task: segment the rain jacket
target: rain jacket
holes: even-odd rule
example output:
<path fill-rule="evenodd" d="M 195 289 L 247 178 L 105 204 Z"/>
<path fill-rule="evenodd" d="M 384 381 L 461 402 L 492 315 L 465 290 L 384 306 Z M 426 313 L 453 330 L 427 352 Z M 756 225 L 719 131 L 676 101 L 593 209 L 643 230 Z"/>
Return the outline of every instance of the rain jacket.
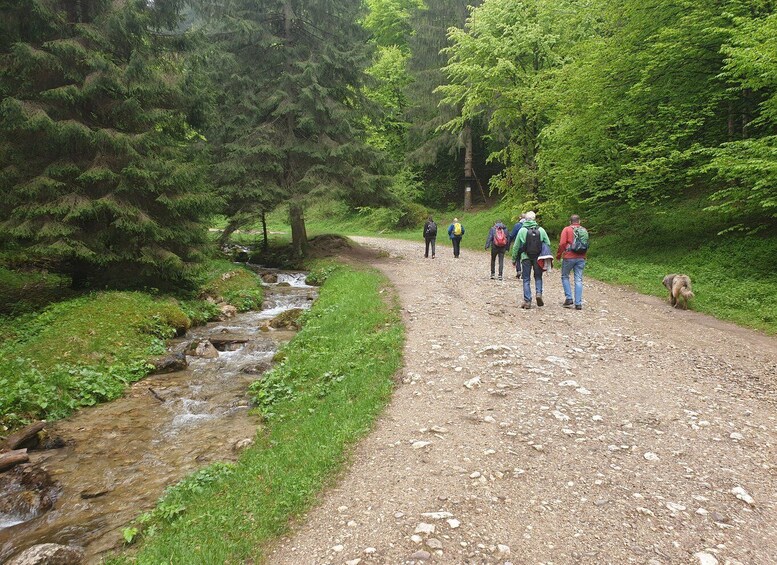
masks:
<path fill-rule="evenodd" d="M 518 251 L 525 245 L 528 228 L 535 227 L 539 227 L 540 237 L 541 241 L 549 246 L 550 246 L 550 240 L 544 228 L 538 226 L 537 221 L 526 220 L 518 233 L 515 245 L 514 244 L 511 256 L 514 263 L 518 258 Z M 522 261 L 528 259 L 528 255 L 524 252 L 520 252 L 520 259 Z"/>

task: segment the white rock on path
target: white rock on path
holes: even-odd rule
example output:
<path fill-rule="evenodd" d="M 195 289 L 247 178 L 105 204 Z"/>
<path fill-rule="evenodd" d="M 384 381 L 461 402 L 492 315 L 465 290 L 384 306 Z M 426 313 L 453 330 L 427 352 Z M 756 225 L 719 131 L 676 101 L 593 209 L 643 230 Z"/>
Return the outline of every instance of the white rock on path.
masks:
<path fill-rule="evenodd" d="M 422 522 L 417 525 L 414 531 L 415 534 L 431 534 L 435 533 L 435 529 L 436 529 L 434 524 L 424 523 Z"/>
<path fill-rule="evenodd" d="M 460 525 L 460 521 L 454 518 L 452 518 L 447 520 L 448 525 L 451 529 L 455 529 L 459 527 Z"/>
<path fill-rule="evenodd" d="M 753 506 L 755 505 L 755 501 L 743 487 L 737 486 L 732 489 L 731 492 L 733 494 L 740 500 L 741 500 L 749 505 Z"/>
<path fill-rule="evenodd" d="M 709 553 L 705 552 L 698 552 L 693 555 L 698 559 L 700 565 L 718 565 L 719 562 L 716 557 Z"/>
<path fill-rule="evenodd" d="M 482 382 L 480 377 L 476 376 L 468 380 L 463 383 L 463 386 L 469 389 L 472 389 L 477 386 L 480 386 L 481 382 Z"/>
<path fill-rule="evenodd" d="M 428 446 L 432 444 L 432 442 L 430 441 L 416 441 L 412 443 L 412 448 L 415 449 L 421 449 Z"/>
<path fill-rule="evenodd" d="M 644 458 L 649 461 L 659 461 L 660 459 L 658 455 L 652 452 L 647 452 L 644 454 Z"/>
<path fill-rule="evenodd" d="M 420 515 L 427 518 L 436 519 L 443 519 L 450 518 L 453 516 L 450 512 L 441 511 L 437 512 L 431 512 L 423 513 Z"/>

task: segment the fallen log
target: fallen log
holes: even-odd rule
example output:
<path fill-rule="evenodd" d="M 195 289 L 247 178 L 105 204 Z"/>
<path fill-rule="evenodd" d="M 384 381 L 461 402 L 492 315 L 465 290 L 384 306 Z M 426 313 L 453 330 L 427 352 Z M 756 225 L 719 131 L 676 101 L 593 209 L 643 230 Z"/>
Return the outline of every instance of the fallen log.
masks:
<path fill-rule="evenodd" d="M 40 421 L 29 425 L 10 435 L 6 438 L 4 447 L 9 450 L 14 450 L 18 448 L 35 437 L 46 425 L 46 421 Z"/>
<path fill-rule="evenodd" d="M 26 447 L 23 449 L 0 453 L 0 472 L 7 470 L 14 467 L 19 464 L 28 462 L 29 458 Z"/>

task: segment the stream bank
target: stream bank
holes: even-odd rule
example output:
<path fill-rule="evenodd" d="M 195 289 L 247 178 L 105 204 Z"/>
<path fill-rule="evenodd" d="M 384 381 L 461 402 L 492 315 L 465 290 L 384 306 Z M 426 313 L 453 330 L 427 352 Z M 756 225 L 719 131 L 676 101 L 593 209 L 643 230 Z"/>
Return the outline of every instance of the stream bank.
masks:
<path fill-rule="evenodd" d="M 271 328 L 268 322 L 285 311 L 308 308 L 316 296 L 316 289 L 307 285 L 301 274 L 273 272 L 278 282 L 265 284 L 264 310 L 240 314 L 229 320 L 195 328 L 169 346 L 172 352 L 184 352 L 190 343 L 207 341 L 222 349 L 214 358 L 189 357 L 189 367 L 183 371 L 151 376 L 131 386 L 124 397 L 112 402 L 84 410 L 51 426 L 51 434 L 64 438 L 66 446 L 60 449 L 30 452 L 29 468 L 45 470 L 51 478 L 50 495 L 53 500 L 52 508 L 37 515 L 23 512 L 23 504 L 0 509 L 0 560 L 4 560 L 35 544 L 52 543 L 85 547 L 86 562 L 97 562 L 100 555 L 122 543 L 122 529 L 143 511 L 153 508 L 165 488 L 195 470 L 212 462 L 236 460 L 241 449 L 251 444 L 260 420 L 250 413 L 246 387 L 269 367 L 278 348 L 295 334 L 292 330 Z M 26 497 L 24 486 L 9 478 L 2 498 L 10 496 Z"/>

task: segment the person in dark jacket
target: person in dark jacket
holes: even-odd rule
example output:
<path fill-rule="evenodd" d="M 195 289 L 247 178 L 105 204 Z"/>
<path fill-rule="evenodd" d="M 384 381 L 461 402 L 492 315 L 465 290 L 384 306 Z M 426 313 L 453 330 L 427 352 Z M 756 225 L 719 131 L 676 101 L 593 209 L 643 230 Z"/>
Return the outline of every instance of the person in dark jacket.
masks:
<path fill-rule="evenodd" d="M 509 244 L 510 246 L 514 245 L 517 238 L 518 233 L 523 226 L 525 220 L 526 214 L 522 213 L 518 221 L 514 225 L 509 235 Z M 516 278 L 520 278 L 522 268 L 520 262 L 515 262 L 516 272 Z"/>
<path fill-rule="evenodd" d="M 495 280 L 495 266 L 497 256 L 499 260 L 499 267 L 498 276 L 500 281 L 503 280 L 504 256 L 508 248 L 509 240 L 509 235 L 507 231 L 507 227 L 503 224 L 501 220 L 497 220 L 490 229 L 485 245 L 485 249 L 491 248 L 491 280 Z"/>
<path fill-rule="evenodd" d="M 437 230 L 437 226 L 433 219 L 434 218 L 430 215 L 424 225 L 423 231 L 423 235 L 425 242 L 425 258 L 429 257 L 430 246 L 431 248 L 431 257 L 435 259 L 435 251 Z"/>
<path fill-rule="evenodd" d="M 448 229 L 448 235 L 451 240 L 453 247 L 454 258 L 459 258 L 460 252 L 460 246 L 461 240 L 465 232 L 463 225 L 460 222 L 458 218 L 454 218 Z"/>

